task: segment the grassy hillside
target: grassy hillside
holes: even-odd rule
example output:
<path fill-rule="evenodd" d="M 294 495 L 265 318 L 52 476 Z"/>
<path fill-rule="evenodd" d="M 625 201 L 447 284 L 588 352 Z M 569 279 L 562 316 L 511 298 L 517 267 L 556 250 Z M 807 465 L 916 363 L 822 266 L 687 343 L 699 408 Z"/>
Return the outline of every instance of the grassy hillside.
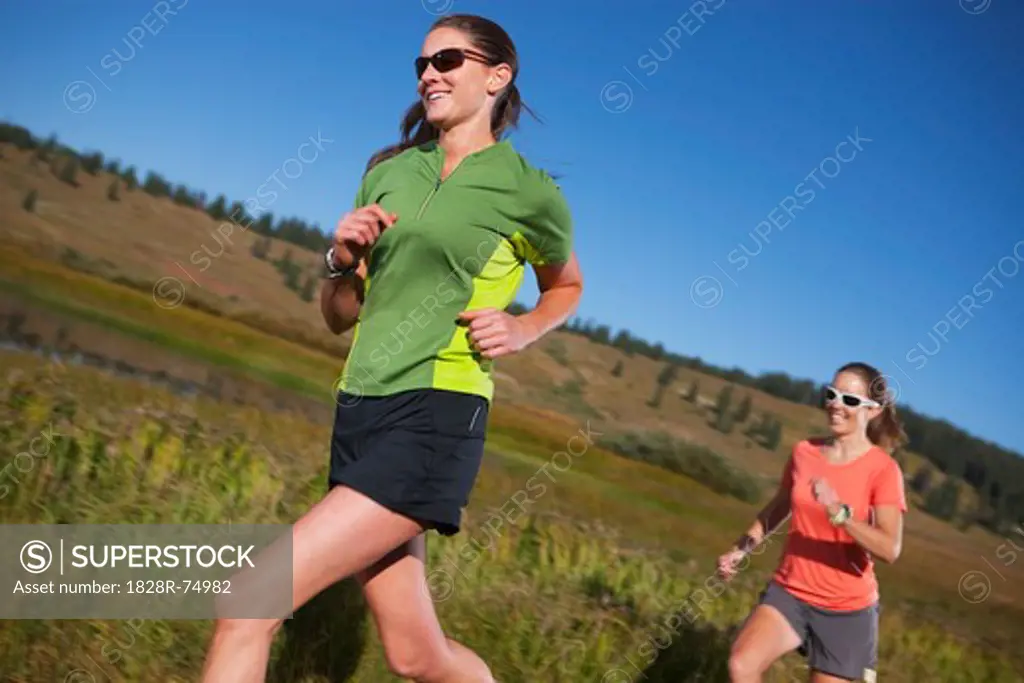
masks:
<path fill-rule="evenodd" d="M 467 516 L 466 533 L 450 540 L 432 535 L 429 545 L 430 584 L 447 630 L 485 655 L 501 681 L 598 681 L 617 668 L 628 676 L 604 680 L 722 681 L 731 633 L 753 603 L 778 553 L 776 542 L 729 587 L 714 583 L 712 558 L 727 535 L 750 514 L 749 508 L 680 477 L 588 447 L 540 493 L 532 495 L 513 511 L 508 502 L 552 455 L 539 441 L 568 438 L 555 424 L 543 429 L 536 416 L 517 411 L 491 424 L 487 458 Z M 199 398 L 183 398 L 158 388 L 88 370 L 53 366 L 30 356 L 0 352 L 0 422 L 6 425 L 2 456 L 9 459 L 50 423 L 59 436 L 52 455 L 35 460 L 0 501 L 0 522 L 23 523 L 59 520 L 81 523 L 224 523 L 291 522 L 319 496 L 325 484 L 327 446 L 320 418 L 329 413 L 271 412 Z M 0 621 L 0 666 L 14 683 L 44 680 L 194 680 L 200 668 L 210 622 L 141 619 L 129 621 Z M 915 542 L 906 554 L 917 567 L 882 569 L 888 605 L 882 621 L 881 669 L 887 680 L 1010 683 L 1020 676 L 1010 656 L 1015 633 L 992 630 L 993 619 L 1016 618 L 996 603 L 986 607 L 988 651 L 974 629 L 941 626 L 915 609 L 910 586 L 924 571 L 924 555 L 940 549 Z M 369 683 L 391 680 L 362 601 L 351 584 L 344 583 L 320 595 L 290 621 L 276 644 L 271 680 L 308 683 L 346 680 Z M 805 668 L 797 656 L 789 656 L 769 680 L 789 680 Z M 934 576 L 956 581 L 945 558 L 932 558 Z M 484 526 L 498 515 L 504 524 Z"/>
<path fill-rule="evenodd" d="M 487 464 L 470 511 L 470 536 L 482 533 L 480 524 L 582 428 L 611 437 L 628 429 L 655 445 L 655 432 L 674 440 L 658 454 L 673 471 L 625 458 L 595 442 L 532 511 L 540 520 L 546 551 L 518 551 L 525 527 L 512 531 L 474 577 L 472 588 L 445 606 L 447 623 L 494 654 L 511 681 L 518 667 L 542 680 L 600 679 L 592 663 L 556 673 L 550 644 L 536 634 L 566 632 L 587 651 L 586 661 L 612 666 L 611 653 L 664 616 L 664 601 L 707 577 L 714 558 L 750 522 L 758 503 L 770 495 L 792 443 L 823 428 L 820 411 L 683 367 L 655 406 L 650 403 L 665 363 L 559 331 L 521 354 L 500 361 Z M 204 213 L 135 191 L 108 200 L 109 176 L 79 173 L 77 188 L 59 181 L 46 164 L 31 163 L 31 154 L 0 144 L 0 340 L 111 360 L 126 373 L 186 382 L 212 399 L 174 399 L 154 384 L 111 380 L 91 371 L 58 369 L 62 391 L 77 407 L 75 438 L 87 439 L 99 417 L 116 415 L 127 406 L 155 406 L 166 415 L 202 415 L 208 446 L 168 451 L 176 466 L 186 467 L 232 429 L 263 445 L 273 479 L 299 482 L 289 490 L 267 493 L 288 501 L 276 518 L 293 520 L 321 484 L 333 381 L 343 365 L 348 340 L 325 332 L 315 303 L 303 301 L 269 262 L 251 255 L 252 233 L 236 233 L 201 274 L 192 256 L 205 245 L 215 254 L 217 223 Z M 904 555 L 896 565 L 879 567 L 887 613 L 887 677 L 896 680 L 1016 680 L 1008 677 L 964 677 L 983 661 L 979 651 L 1012 652 L 1024 621 L 1024 565 L 999 566 L 990 597 L 980 606 L 960 596 L 960 577 L 996 562 L 1002 539 L 979 528 L 961 530 L 914 509 L 908 517 Z M 714 609 L 714 629 L 689 631 L 680 649 L 651 664 L 650 680 L 681 680 L 698 670 L 717 680 L 713 661 L 686 663 L 684 650 L 696 644 L 721 658 L 727 626 L 741 617 L 763 575 L 751 572 L 749 582 Z M 99 624 L 3 627 L 21 650 L 0 648 L 0 665 L 16 664 L 16 682 L 64 675 L 45 656 L 59 640 L 85 644 L 88 632 L 110 633 L 115 626 Z M 166 665 L 148 650 L 137 658 L 139 680 L 186 680 L 194 669 L 202 630 L 162 624 L 157 632 L 186 644 L 182 661 Z M 732 385 L 735 402 L 749 395 L 752 416 L 726 434 L 712 426 L 719 391 Z M 190 491 L 199 518 L 214 520 L 261 514 L 257 501 L 229 512 L 211 501 L 210 491 Z M 782 437 L 777 448 L 766 448 L 743 433 L 746 425 L 765 410 L 779 419 Z M 559 614 L 586 614 L 581 623 L 544 620 L 538 606 L 507 603 L 516 594 L 554 600 Z M 131 521 L 130 513 L 109 503 L 124 498 L 117 490 L 95 490 L 96 519 Z M 154 301 L 153 283 L 172 276 L 184 285 L 185 303 L 171 308 Z M 2 354 L 0 365 L 14 387 L 17 367 L 51 378 L 30 356 Z M 320 255 L 272 239 L 272 258 L 291 250 L 291 260 L 313 270 Z M 4 521 L 39 521 L 30 497 L 0 510 Z M 7 405 L 14 428 L 4 459 L 12 457 L 29 420 L 18 406 Z M 45 477 L 26 490 L 77 497 L 82 493 Z M 381 681 L 379 652 L 365 661 L 354 680 Z M 441 538 L 431 551 L 437 563 L 453 548 Z M 922 464 L 920 454 L 904 453 L 908 475 Z M 40 391 L 38 411 L 52 409 L 53 392 Z M 748 481 L 759 493 L 752 499 L 720 491 L 744 490 Z M 777 548 L 760 558 L 758 571 L 771 569 Z M 579 587 L 552 599 L 550 593 L 560 582 Z M 32 212 L 21 206 L 30 189 L 39 194 Z M 695 401 L 680 395 L 693 381 L 700 383 Z M 178 512 L 156 506 L 149 514 L 175 519 Z M 527 624 L 516 628 L 507 615 L 525 614 Z M 616 558 L 602 575 L 600 552 Z M 138 457 L 129 444 L 116 453 Z M 519 638 L 503 642 L 502 628 Z M 288 675 L 281 680 L 320 681 Z"/>
<path fill-rule="evenodd" d="M 152 197 L 140 190 L 121 190 L 119 202 L 110 201 L 106 194 L 114 177 L 104 172 L 94 176 L 79 171 L 75 188 L 59 180 L 45 163 L 33 160 L 32 154 L 4 145 L 4 158 L 0 160 L 0 211 L 4 242 L 19 245 L 44 258 L 62 260 L 110 278 L 119 276 L 152 284 L 163 278 L 174 278 L 183 285 L 186 303 L 209 302 L 225 314 L 257 314 L 312 333 L 328 344 L 339 344 L 323 327 L 316 302 L 306 302 L 284 286 L 283 277 L 269 262 L 290 250 L 296 263 L 311 273 L 321 264 L 316 253 L 274 240 L 268 262 L 253 257 L 250 250 L 256 236 L 239 228 L 226 236 L 216 231 L 219 224 L 202 212 Z M 21 208 L 27 193 L 34 188 L 39 196 L 32 213 Z"/>
<path fill-rule="evenodd" d="M 95 353 L 103 350 L 118 356 L 159 359 L 156 350 L 225 372 L 237 373 L 311 399 L 300 408 L 326 422 L 330 414 L 314 411 L 312 405 L 331 406 L 328 385 L 340 360 L 317 356 L 315 351 L 300 353 L 287 342 L 221 318 L 183 308 L 134 323 L 133 316 L 146 296 L 136 291 L 77 273 L 64 273 L 72 281 L 63 300 L 47 296 L 43 284 L 28 291 L 25 285 L 8 285 L 8 306 L 0 311 L 6 321 L 17 308 L 21 288 L 65 313 L 53 313 L 53 321 L 27 315 L 23 330 L 53 330 L 58 324 L 68 330 L 82 351 L 90 338 L 77 332 L 82 324 L 95 326 L 97 319 L 116 331 L 109 336 L 95 339 Z M 574 465 L 574 472 L 595 477 L 586 518 L 599 520 L 612 528 L 632 530 L 624 541 L 628 546 L 659 549 L 675 556 L 710 561 L 749 521 L 757 507 L 729 497 L 718 496 L 696 481 L 682 487 L 679 482 L 689 481 L 644 464 L 638 477 L 637 464 L 609 454 L 600 461 L 587 455 Z M 984 633 L 986 639 L 1007 637 L 1024 619 L 1023 581 L 1012 582 L 993 595 L 984 614 L 958 598 L 958 577 L 980 566 L 978 558 L 991 557 L 1000 540 L 976 528 L 964 533 L 921 513 L 908 516 L 904 558 L 896 565 L 880 567 L 880 573 L 893 598 L 903 601 L 907 609 L 964 627 L 964 635 Z M 598 435 L 620 430 L 622 422 L 605 418 L 579 417 L 542 405 L 560 403 L 558 398 L 540 401 L 542 383 L 532 382 L 530 393 L 524 393 L 522 383 L 505 391 L 495 405 L 491 443 L 508 448 L 556 453 L 586 424 Z M 631 505 L 608 516 L 603 504 L 604 486 L 628 482 Z M 550 359 L 543 349 L 530 349 L 519 359 L 542 368 Z M 740 463 L 750 461 L 757 448 L 719 451 L 727 458 Z M 549 503 L 558 511 L 576 515 L 580 511 L 571 500 L 559 495 Z M 677 525 L 650 515 L 651 510 L 673 510 L 684 523 Z M 30 261 L 21 261 L 23 281 L 33 277 Z M 59 270 L 39 279 L 60 286 Z M 766 469 L 764 496 L 769 494 L 774 472 Z M 130 340 L 139 345 L 127 355 L 121 349 Z M 80 308 L 88 312 L 83 321 L 74 313 Z M 782 452 L 763 456 L 781 461 Z M 578 355 L 587 356 L 585 341 Z M 695 433 L 703 425 L 695 418 Z M 202 342 L 217 339 L 217 346 Z M 218 350 L 231 347 L 231 355 Z M 86 305 L 74 303 L 80 299 L 90 302 Z M 1019 567 L 1008 567 L 1011 576 Z"/>
<path fill-rule="evenodd" d="M 34 159 L 34 152 L 5 145 L 0 167 L 0 211 L 5 218 L 0 232 L 11 247 L 0 255 L 6 281 L 20 283 L 21 291 L 61 299 L 63 289 L 74 286 L 74 279 L 38 262 L 25 260 L 26 254 L 128 283 L 149 294 L 150 301 L 137 297 L 127 318 L 157 330 L 152 321 L 160 316 L 175 320 L 167 329 L 190 329 L 184 334 L 201 347 L 210 334 L 187 309 L 196 307 L 239 323 L 230 334 L 242 334 L 241 327 L 260 329 L 318 351 L 301 377 L 312 382 L 302 389 L 317 393 L 337 374 L 350 336 L 333 337 L 323 327 L 316 302 L 307 302 L 285 286 L 284 277 L 269 263 L 288 251 L 290 259 L 312 274 L 319 265 L 319 254 L 273 238 L 266 261 L 251 254 L 253 242 L 264 239 L 239 227 L 227 234 L 207 213 L 135 190 L 121 189 L 118 202 L 109 200 L 107 192 L 115 177 L 105 172 L 76 174 L 76 187 L 61 181 L 48 164 Z M 656 430 L 709 447 L 744 469 L 770 479 L 776 479 L 790 444 L 821 429 L 820 414 L 812 408 L 743 387 L 736 387 L 733 403 L 748 395 L 752 401 L 752 416 L 727 435 L 709 426 L 715 412 L 708 410 L 728 381 L 681 367 L 656 409 L 648 404 L 665 364 L 639 355 L 626 356 L 618 349 L 573 334 L 555 333 L 530 352 L 498 363 L 500 393 L 513 400 L 530 402 L 569 415 L 624 424 L 643 430 Z M 769 451 L 744 436 L 744 429 L 765 410 L 781 422 L 781 443 Z M 287 352 L 283 348 L 270 350 L 269 357 L 238 359 L 235 342 L 221 349 L 237 364 L 274 373 L 274 360 Z M 162 280 L 156 298 L 164 294 L 172 277 L 184 292 L 184 305 L 168 310 L 153 303 L 153 285 Z M 685 402 L 678 394 L 696 379 L 701 389 L 697 402 Z M 909 477 L 925 462 L 917 453 L 902 453 Z M 971 488 L 962 485 L 961 508 L 968 511 L 977 504 Z M 21 205 L 27 191 L 39 192 L 34 212 L 25 211 Z M 937 470 L 932 478 L 934 487 L 946 477 Z M 614 377 L 611 370 L 621 361 L 622 373 Z"/>
<path fill-rule="evenodd" d="M 19 251 L 2 253 L 4 272 L 23 260 L 25 253 L 111 278 L 131 279 L 144 291 L 163 278 L 176 278 L 184 288 L 185 305 L 170 311 L 139 298 L 132 316 L 141 315 L 149 321 L 161 316 L 189 315 L 183 310 L 194 304 L 252 326 L 271 325 L 301 330 L 305 338 L 342 357 L 350 335 L 335 338 L 324 329 L 316 302 L 306 302 L 285 286 L 283 278 L 268 261 L 255 258 L 249 250 L 258 236 L 238 229 L 227 240 L 217 237 L 218 223 L 201 211 L 151 197 L 140 190 L 120 192 L 120 201 L 112 202 L 105 195 L 114 176 L 101 171 L 96 177 L 79 172 L 76 188 L 60 181 L 43 162 L 32 163 L 32 153 L 8 146 L 0 163 L 0 212 L 4 217 L 0 234 Z M 697 378 L 703 403 L 713 402 L 726 381 L 683 368 L 657 408 L 647 406 L 663 364 L 641 356 L 625 357 L 620 350 L 561 332 L 544 340 L 536 351 L 502 361 L 499 366 L 502 393 L 538 397 L 544 405 L 575 415 L 587 415 L 667 432 L 703 443 L 741 461 L 744 466 L 767 475 L 777 475 L 785 448 L 769 453 L 748 444 L 739 427 L 729 436 L 707 427 L 707 411 L 681 400 L 677 392 Z M 751 395 L 754 415 L 768 410 L 782 421 L 784 445 L 821 428 L 817 411 L 739 386 L 735 398 Z M 6 279 L 19 279 L 32 292 L 44 287 L 54 293 L 73 283 L 65 277 L 59 285 L 46 285 L 56 271 L 36 264 L 37 275 L 30 278 L 22 271 Z M 319 265 L 319 254 L 272 239 L 271 260 L 290 250 L 293 260 L 311 271 Z M 23 210 L 20 205 L 29 189 L 37 189 L 39 198 L 33 213 Z M 610 372 L 620 359 L 624 364 L 620 378 Z M 181 326 L 192 326 L 191 318 L 180 320 Z M 224 250 L 217 259 L 206 256 Z M 206 334 L 195 328 L 200 341 Z"/>

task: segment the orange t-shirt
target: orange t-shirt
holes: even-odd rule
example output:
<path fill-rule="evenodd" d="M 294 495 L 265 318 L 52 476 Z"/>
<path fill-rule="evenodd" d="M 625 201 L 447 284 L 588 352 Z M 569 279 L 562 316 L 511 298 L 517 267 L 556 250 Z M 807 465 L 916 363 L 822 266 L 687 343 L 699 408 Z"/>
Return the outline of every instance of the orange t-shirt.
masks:
<path fill-rule="evenodd" d="M 826 479 L 841 500 L 852 507 L 854 520 L 867 521 L 873 506 L 896 506 L 903 512 L 907 511 L 903 474 L 897 462 L 881 448 L 875 447 L 852 462 L 837 465 L 829 462 L 822 453 L 820 442 L 805 440 L 796 445 L 785 468 L 782 485 L 790 488 L 792 517 L 780 564 L 774 575 L 775 581 L 799 599 L 822 609 L 842 611 L 863 609 L 877 602 L 879 594 L 871 556 L 842 528 L 831 525 L 825 507 L 815 500 L 811 481 L 816 478 Z"/>

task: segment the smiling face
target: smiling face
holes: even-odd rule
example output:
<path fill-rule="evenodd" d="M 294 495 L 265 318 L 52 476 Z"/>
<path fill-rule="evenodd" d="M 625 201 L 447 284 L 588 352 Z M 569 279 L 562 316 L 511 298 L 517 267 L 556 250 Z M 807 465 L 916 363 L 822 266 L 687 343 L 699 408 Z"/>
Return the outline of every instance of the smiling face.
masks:
<path fill-rule="evenodd" d="M 835 437 L 843 437 L 858 434 L 866 437 L 868 422 L 882 412 L 882 407 L 859 405 L 854 407 L 846 404 L 840 396 L 832 401 L 826 401 L 825 409 L 828 416 L 830 430 Z M 863 377 L 858 372 L 847 371 L 839 373 L 835 376 L 831 385 L 840 392 L 871 400 L 870 387 Z"/>
<path fill-rule="evenodd" d="M 491 61 L 480 48 L 473 45 L 466 33 L 455 28 L 441 27 L 429 32 L 420 53 L 423 58 L 438 55 L 437 63 L 428 64 L 420 76 L 417 89 L 425 108 L 427 122 L 441 130 L 448 130 L 457 125 L 471 120 L 481 120 L 489 126 L 491 113 L 496 95 L 511 81 L 511 70 L 506 63 L 491 67 L 487 62 Z M 462 51 L 463 57 L 451 50 Z"/>

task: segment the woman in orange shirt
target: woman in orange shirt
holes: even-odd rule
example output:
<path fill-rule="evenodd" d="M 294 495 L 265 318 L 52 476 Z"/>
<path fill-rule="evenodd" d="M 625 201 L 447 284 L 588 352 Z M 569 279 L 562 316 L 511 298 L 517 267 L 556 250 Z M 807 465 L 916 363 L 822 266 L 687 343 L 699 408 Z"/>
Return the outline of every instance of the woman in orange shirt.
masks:
<path fill-rule="evenodd" d="M 903 516 L 907 509 L 901 468 L 889 453 L 906 441 L 882 373 L 865 363 L 849 363 L 838 370 L 823 399 L 832 437 L 804 440 L 797 444 L 786 464 L 777 494 L 763 509 L 750 529 L 718 562 L 719 576 L 727 580 L 736 574 L 737 564 L 791 514 L 790 527 L 779 567 L 733 644 L 729 667 L 732 683 L 758 683 L 766 670 L 783 655 L 795 649 L 808 658 L 812 683 L 876 680 L 879 596 L 872 558 L 892 563 L 901 555 Z"/>

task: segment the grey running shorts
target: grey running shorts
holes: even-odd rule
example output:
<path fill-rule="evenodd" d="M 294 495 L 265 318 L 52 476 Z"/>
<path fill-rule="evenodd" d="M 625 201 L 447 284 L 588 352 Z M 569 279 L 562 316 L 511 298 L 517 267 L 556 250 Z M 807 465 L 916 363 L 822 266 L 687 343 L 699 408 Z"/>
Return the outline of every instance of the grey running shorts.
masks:
<path fill-rule="evenodd" d="M 773 581 L 762 594 L 760 604 L 772 606 L 782 614 L 802 640 L 798 652 L 807 658 L 810 669 L 848 680 L 872 683 L 876 680 L 879 607 L 877 603 L 864 609 L 840 612 L 821 609 L 800 600 Z"/>

